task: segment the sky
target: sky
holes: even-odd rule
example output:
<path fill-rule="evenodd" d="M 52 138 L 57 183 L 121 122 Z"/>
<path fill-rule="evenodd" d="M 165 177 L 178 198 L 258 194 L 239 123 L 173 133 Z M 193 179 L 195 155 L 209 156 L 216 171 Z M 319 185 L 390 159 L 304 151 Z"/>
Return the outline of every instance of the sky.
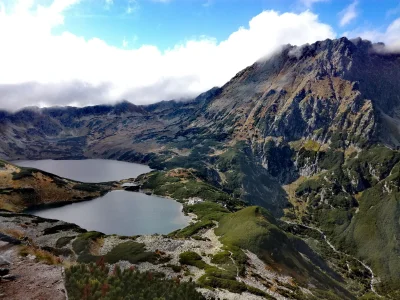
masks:
<path fill-rule="evenodd" d="M 389 49 L 400 50 L 400 0 L 0 0 L 0 109 L 17 110 L 27 106 L 47 106 L 62 105 L 83 106 L 127 100 L 136 104 L 147 104 L 163 100 L 191 98 L 215 86 L 221 86 L 238 72 L 258 60 L 267 58 L 284 44 L 300 45 L 330 38 L 345 36 L 349 38 L 360 37 L 376 42 L 384 42 Z"/>

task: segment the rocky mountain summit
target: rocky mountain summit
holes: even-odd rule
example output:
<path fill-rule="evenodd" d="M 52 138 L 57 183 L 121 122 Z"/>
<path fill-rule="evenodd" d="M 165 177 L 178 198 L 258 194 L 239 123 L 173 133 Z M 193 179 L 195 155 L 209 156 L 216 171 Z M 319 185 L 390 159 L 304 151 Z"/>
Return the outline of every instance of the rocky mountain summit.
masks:
<path fill-rule="evenodd" d="M 396 150 L 400 143 L 400 55 L 382 51 L 382 45 L 359 39 L 352 40 L 342 39 L 328 40 L 298 47 L 287 45 L 271 57 L 257 62 L 240 72 L 221 88 L 214 88 L 192 100 L 184 102 L 167 101 L 145 106 L 137 106 L 125 101 L 113 106 L 104 105 L 80 108 L 27 108 L 17 112 L 0 112 L 0 157 L 6 160 L 23 159 L 67 159 L 102 158 L 144 163 L 157 170 L 153 175 L 137 179 L 156 194 L 186 198 L 170 187 L 179 184 L 171 172 L 190 173 L 194 182 L 201 182 L 219 196 L 209 198 L 215 202 L 226 202 L 232 213 L 242 216 L 239 209 L 251 205 L 261 206 L 286 222 L 281 228 L 305 241 L 333 270 L 330 279 L 345 283 L 346 297 L 374 297 L 378 294 L 393 300 L 400 296 L 400 223 L 400 152 Z M 372 277 L 369 294 L 360 278 Z M 322 231 L 332 248 L 327 248 L 320 236 Z M 237 242 L 236 247 L 249 247 Z M 199 196 L 200 188 L 191 197 Z M 268 263 L 276 264 L 273 257 Z M 289 248 L 294 247 L 292 239 Z"/>

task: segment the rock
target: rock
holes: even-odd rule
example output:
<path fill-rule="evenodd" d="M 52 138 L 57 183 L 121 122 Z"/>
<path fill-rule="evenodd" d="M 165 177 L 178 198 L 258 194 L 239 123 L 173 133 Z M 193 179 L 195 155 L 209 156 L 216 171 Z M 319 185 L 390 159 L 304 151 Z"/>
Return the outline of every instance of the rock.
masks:
<path fill-rule="evenodd" d="M 9 266 L 10 264 L 10 263 L 7 259 L 2 256 L 0 256 L 0 266 Z"/>
<path fill-rule="evenodd" d="M 127 191 L 136 192 L 140 190 L 140 186 L 127 186 L 129 187 L 125 187 L 125 191 Z"/>
<path fill-rule="evenodd" d="M 15 245 L 21 244 L 21 241 L 10 236 L 0 233 L 0 241 L 2 241 Z"/>
<path fill-rule="evenodd" d="M 9 269 L 7 268 L 0 268 L 0 276 L 4 276 L 8 274 L 9 274 Z"/>
<path fill-rule="evenodd" d="M 14 275 L 7 274 L 9 275 L 2 276 L 1 279 L 4 280 L 13 281 L 17 279 L 18 278 Z"/>

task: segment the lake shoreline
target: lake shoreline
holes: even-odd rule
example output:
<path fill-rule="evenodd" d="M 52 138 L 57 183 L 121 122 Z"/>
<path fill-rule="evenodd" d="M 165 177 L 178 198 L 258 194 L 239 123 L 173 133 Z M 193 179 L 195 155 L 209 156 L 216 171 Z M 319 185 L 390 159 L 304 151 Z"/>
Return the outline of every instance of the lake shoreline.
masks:
<path fill-rule="evenodd" d="M 91 188 L 91 185 L 99 185 L 107 183 L 109 188 L 94 196 L 78 197 L 66 200 L 59 199 L 55 202 L 40 203 L 27 206 L 21 213 L 76 224 L 89 231 L 94 230 L 108 234 L 131 235 L 166 234 L 184 228 L 194 221 L 194 216 L 185 213 L 184 202 L 167 196 L 157 195 L 138 186 L 138 190 L 131 191 L 121 185 L 128 182 L 134 184 L 138 176 L 152 172 L 149 166 L 115 160 L 93 159 L 68 160 L 52 159 L 44 160 L 20 160 L 12 161 L 13 164 L 27 168 L 32 168 L 53 174 L 56 176 L 81 183 L 82 188 Z M 81 172 L 85 174 L 87 180 L 83 180 Z"/>
<path fill-rule="evenodd" d="M 135 192 L 129 192 L 122 189 L 115 189 L 103 196 L 92 199 L 88 199 L 31 206 L 21 213 L 33 215 L 43 218 L 58 220 L 69 223 L 76 224 L 89 231 L 98 231 L 107 234 L 114 234 L 131 236 L 136 235 L 166 234 L 186 227 L 194 220 L 194 216 L 185 214 L 183 204 L 171 198 L 163 197 L 156 195 L 146 195 L 143 191 Z"/>

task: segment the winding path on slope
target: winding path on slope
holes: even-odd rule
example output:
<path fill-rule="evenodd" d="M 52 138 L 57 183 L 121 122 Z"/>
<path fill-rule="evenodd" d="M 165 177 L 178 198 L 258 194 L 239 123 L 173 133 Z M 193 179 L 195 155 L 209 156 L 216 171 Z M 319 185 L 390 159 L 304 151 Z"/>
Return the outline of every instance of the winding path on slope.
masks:
<path fill-rule="evenodd" d="M 281 220 L 284 222 L 288 224 L 295 225 L 313 230 L 319 232 L 322 236 L 325 241 L 334 252 L 340 254 L 350 257 L 354 259 L 364 266 L 370 273 L 371 275 L 371 280 L 370 285 L 371 291 L 379 297 L 383 296 L 379 295 L 375 289 L 374 285 L 377 281 L 377 280 L 373 272 L 372 268 L 365 263 L 358 259 L 346 253 L 340 251 L 336 249 L 334 245 L 327 239 L 327 237 L 324 232 L 319 229 L 315 227 L 308 226 L 303 224 L 297 223 L 291 221 Z"/>

